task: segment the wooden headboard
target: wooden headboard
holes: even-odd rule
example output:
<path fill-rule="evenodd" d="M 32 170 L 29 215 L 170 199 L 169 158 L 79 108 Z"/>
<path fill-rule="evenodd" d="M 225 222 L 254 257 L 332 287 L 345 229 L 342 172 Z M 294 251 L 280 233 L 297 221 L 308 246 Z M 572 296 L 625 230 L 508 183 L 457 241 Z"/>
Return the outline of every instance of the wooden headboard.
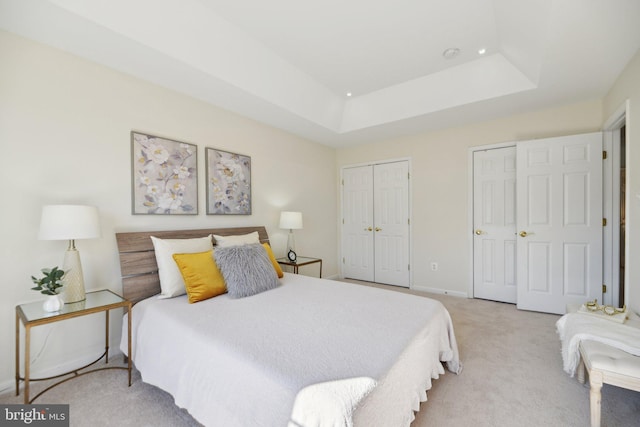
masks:
<path fill-rule="evenodd" d="M 223 236 L 248 234 L 257 230 L 261 243 L 269 243 L 268 235 L 264 226 L 256 227 L 247 227 L 193 230 L 153 231 L 116 233 L 116 237 L 120 261 L 123 290 L 123 296 L 134 303 L 146 298 L 160 293 L 160 285 L 154 249 L 150 236 L 166 239 L 177 239 L 202 237 L 212 234 Z"/>

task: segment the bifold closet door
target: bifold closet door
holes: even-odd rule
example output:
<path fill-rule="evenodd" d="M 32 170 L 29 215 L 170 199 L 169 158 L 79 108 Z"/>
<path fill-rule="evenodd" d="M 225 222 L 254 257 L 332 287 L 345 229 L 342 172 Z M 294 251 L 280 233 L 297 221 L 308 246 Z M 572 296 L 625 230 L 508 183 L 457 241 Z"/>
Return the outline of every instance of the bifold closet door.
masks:
<path fill-rule="evenodd" d="M 401 161 L 343 169 L 343 273 L 345 277 L 355 279 L 408 287 L 409 283 L 409 222 L 408 161 Z"/>
<path fill-rule="evenodd" d="M 374 165 L 374 267 L 375 271 L 374 276 L 376 282 L 398 286 L 409 287 L 409 233 L 408 190 L 408 161 L 388 163 Z"/>
<path fill-rule="evenodd" d="M 343 273 L 346 278 L 368 281 L 374 281 L 374 269 L 373 196 L 373 166 L 363 166 L 361 167 L 347 168 L 343 170 L 343 263 Z"/>

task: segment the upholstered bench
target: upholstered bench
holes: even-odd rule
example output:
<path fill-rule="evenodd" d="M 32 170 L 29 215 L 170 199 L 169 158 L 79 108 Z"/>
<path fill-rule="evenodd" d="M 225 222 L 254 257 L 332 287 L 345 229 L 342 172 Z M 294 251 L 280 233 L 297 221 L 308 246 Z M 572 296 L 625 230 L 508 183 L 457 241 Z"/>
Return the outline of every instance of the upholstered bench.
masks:
<path fill-rule="evenodd" d="M 596 341 L 585 340 L 580 343 L 581 360 L 577 372 L 577 378 L 580 383 L 585 383 L 585 366 L 589 376 L 590 390 L 590 413 L 592 427 L 599 427 L 601 420 L 601 388 L 604 383 L 640 392 L 640 357 L 631 354 Z"/>
<path fill-rule="evenodd" d="M 592 427 L 599 427 L 601 422 L 601 390 L 604 383 L 640 392 L 640 356 L 635 356 L 622 350 L 618 349 L 597 341 L 585 340 L 580 342 L 579 349 L 581 358 L 576 373 L 579 383 L 585 383 L 585 367 L 589 377 L 590 389 L 590 414 Z M 634 327 L 640 328 L 640 318 L 632 313 L 629 313 L 629 318 L 624 324 Z M 577 307 L 567 307 L 568 312 L 577 312 Z"/>

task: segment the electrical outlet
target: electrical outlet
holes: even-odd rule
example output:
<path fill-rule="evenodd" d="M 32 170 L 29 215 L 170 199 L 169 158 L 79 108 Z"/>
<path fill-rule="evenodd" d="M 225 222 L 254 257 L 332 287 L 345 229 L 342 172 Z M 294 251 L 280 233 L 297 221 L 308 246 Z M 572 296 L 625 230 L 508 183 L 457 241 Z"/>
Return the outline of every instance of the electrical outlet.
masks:
<path fill-rule="evenodd" d="M 431 265 L 431 270 L 433 271 L 437 271 L 438 269 L 438 263 L 436 262 L 432 262 Z"/>

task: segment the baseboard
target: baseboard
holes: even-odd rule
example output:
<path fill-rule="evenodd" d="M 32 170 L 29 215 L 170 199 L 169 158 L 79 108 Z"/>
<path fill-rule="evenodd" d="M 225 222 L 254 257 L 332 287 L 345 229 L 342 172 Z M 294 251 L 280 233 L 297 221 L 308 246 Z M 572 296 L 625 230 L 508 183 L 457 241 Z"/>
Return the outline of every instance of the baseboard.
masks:
<path fill-rule="evenodd" d="M 434 288 L 423 286 L 415 285 L 410 288 L 414 290 L 432 293 L 439 294 L 447 295 L 464 298 L 469 298 L 468 293 L 464 292 L 447 290 L 445 289 Z"/>
<path fill-rule="evenodd" d="M 322 277 L 324 278 L 322 279 L 335 280 L 339 280 L 340 278 L 341 277 L 337 274 L 329 276 Z"/>

